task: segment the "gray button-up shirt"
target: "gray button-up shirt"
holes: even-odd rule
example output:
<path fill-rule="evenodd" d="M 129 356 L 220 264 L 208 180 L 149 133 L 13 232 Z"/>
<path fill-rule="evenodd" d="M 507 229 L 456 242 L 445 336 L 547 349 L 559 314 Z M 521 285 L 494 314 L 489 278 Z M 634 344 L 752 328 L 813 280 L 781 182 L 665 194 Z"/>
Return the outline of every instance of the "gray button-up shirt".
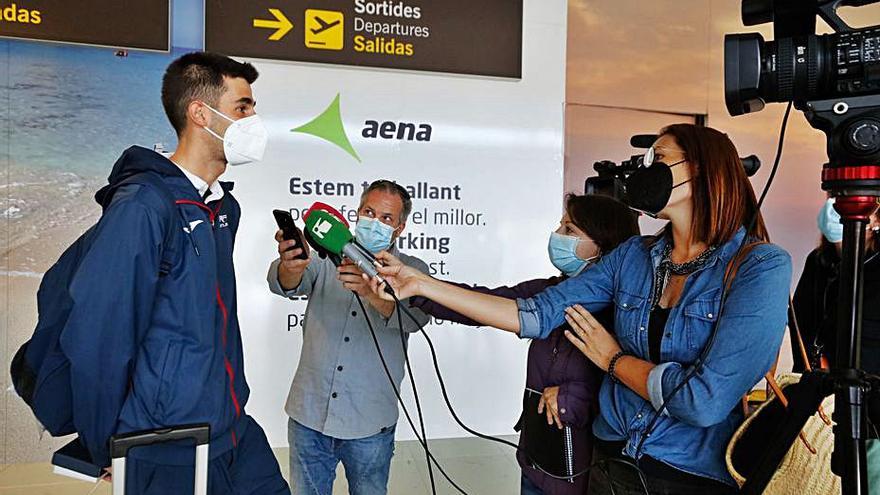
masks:
<path fill-rule="evenodd" d="M 355 439 L 369 437 L 396 423 L 398 418 L 397 399 L 383 367 L 362 311 L 352 292 L 345 289 L 337 278 L 337 269 L 329 259 L 321 259 L 312 251 L 312 260 L 305 271 L 299 287 L 291 291 L 284 291 L 278 280 L 278 259 L 270 265 L 267 279 L 271 292 L 288 297 L 309 295 L 303 330 L 303 344 L 299 364 L 290 389 L 285 409 L 290 418 L 309 428 L 338 439 Z M 387 320 L 364 299 L 364 304 L 396 386 L 400 389 L 405 363 L 396 308 Z M 427 273 L 428 266 L 417 258 L 391 251 L 406 264 Z M 410 333 L 419 329 L 405 313 L 401 313 L 405 342 Z M 428 316 L 413 307 L 411 311 L 422 326 L 429 321 Z M 408 306 L 408 300 L 401 301 Z"/>

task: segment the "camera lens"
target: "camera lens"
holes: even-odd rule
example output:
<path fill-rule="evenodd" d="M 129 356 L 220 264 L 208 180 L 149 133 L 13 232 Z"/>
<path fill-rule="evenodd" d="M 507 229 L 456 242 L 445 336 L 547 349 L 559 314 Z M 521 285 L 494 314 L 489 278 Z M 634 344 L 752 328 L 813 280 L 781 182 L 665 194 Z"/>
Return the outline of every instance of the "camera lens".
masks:
<path fill-rule="evenodd" d="M 764 44 L 763 37 L 759 34 L 734 34 L 725 36 L 724 50 L 725 92 L 725 100 L 729 113 L 734 116 L 758 111 L 764 108 L 761 79 L 762 73 L 762 48 Z"/>
<path fill-rule="evenodd" d="M 767 42 L 757 33 L 726 35 L 725 40 L 725 95 L 727 107 L 732 116 L 761 110 L 765 103 L 793 101 L 801 110 L 805 102 L 846 96 L 880 93 L 880 27 L 871 27 L 856 31 L 818 36 L 814 35 L 791 37 Z"/>

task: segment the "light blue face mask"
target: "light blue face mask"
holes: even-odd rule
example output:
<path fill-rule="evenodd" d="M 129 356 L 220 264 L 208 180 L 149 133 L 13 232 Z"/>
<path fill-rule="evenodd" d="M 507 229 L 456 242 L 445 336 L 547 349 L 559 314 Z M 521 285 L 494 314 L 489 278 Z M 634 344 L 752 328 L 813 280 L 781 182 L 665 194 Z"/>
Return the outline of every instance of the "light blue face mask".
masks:
<path fill-rule="evenodd" d="M 598 258 L 598 255 L 585 260 L 578 257 L 576 253 L 577 245 L 583 240 L 577 237 L 559 234 L 556 232 L 552 232 L 548 244 L 548 251 L 551 263 L 558 269 L 566 275 L 570 277 L 576 276 L 584 270 L 592 260 Z"/>
<path fill-rule="evenodd" d="M 818 228 L 829 242 L 835 243 L 842 242 L 843 238 L 843 227 L 839 213 L 834 208 L 834 198 L 828 198 L 819 213 L 817 219 Z"/>
<path fill-rule="evenodd" d="M 374 254 L 389 248 L 391 244 L 394 228 L 381 222 L 377 219 L 361 216 L 356 224 L 355 235 L 357 241 L 365 248 Z"/>

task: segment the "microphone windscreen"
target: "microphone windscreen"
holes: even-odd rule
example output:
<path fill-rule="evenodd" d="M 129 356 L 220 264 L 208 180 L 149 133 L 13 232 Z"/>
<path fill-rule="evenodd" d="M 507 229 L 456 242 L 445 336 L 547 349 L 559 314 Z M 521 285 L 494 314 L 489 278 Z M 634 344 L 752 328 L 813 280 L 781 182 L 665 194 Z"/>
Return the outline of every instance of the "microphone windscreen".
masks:
<path fill-rule="evenodd" d="M 345 219 L 341 212 L 340 212 L 333 207 L 325 203 L 319 202 L 315 202 L 304 215 L 302 219 L 307 220 L 310 214 L 314 211 L 320 210 L 327 212 L 331 214 L 340 220 L 346 227 L 346 228 L 350 228 L 349 222 Z"/>
<path fill-rule="evenodd" d="M 639 135 L 635 135 L 630 138 L 630 145 L 635 148 L 646 149 L 651 147 L 658 138 L 657 134 L 641 134 Z"/>

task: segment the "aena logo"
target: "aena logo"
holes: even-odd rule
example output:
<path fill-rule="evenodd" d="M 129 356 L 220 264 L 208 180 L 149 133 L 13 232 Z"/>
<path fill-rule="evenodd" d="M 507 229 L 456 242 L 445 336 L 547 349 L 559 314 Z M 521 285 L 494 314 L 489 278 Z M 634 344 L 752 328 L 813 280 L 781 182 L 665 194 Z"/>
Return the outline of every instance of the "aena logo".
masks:
<path fill-rule="evenodd" d="M 412 141 L 422 141 L 426 142 L 431 140 L 432 127 L 428 124 L 419 124 L 417 129 L 416 124 L 402 122 L 398 123 L 390 122 L 386 122 L 380 123 L 373 120 L 367 120 L 361 135 L 366 138 L 380 138 L 390 140 L 394 139 Z"/>
<path fill-rule="evenodd" d="M 359 162 L 362 161 L 349 139 L 342 121 L 340 106 L 340 95 L 338 94 L 327 108 L 318 116 L 311 121 L 299 127 L 292 129 L 292 132 L 304 133 L 320 138 L 333 144 L 340 148 Z M 361 136 L 368 139 L 376 139 L 427 142 L 431 140 L 433 130 L 431 125 L 389 121 L 365 120 Z"/>

